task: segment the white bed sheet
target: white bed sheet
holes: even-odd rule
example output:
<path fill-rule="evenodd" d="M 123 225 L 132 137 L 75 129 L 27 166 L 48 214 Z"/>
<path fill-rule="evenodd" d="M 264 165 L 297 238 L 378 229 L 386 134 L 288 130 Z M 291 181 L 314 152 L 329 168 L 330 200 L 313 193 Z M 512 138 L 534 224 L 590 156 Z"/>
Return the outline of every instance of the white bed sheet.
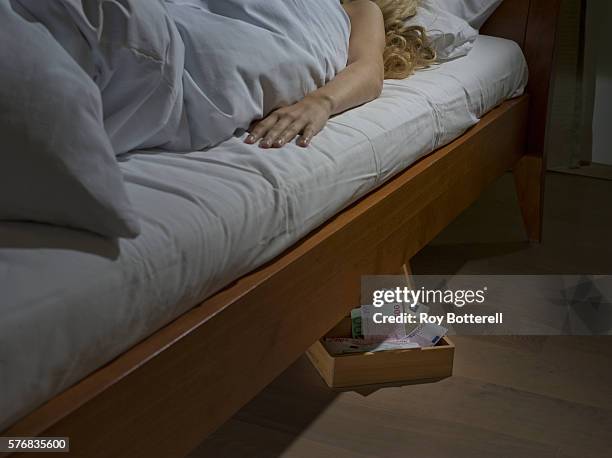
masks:
<path fill-rule="evenodd" d="M 87 233 L 43 225 L 19 223 L 0 223 L 0 430 L 99 367 L 230 282 L 276 256 L 321 223 L 427 153 L 453 140 L 477 122 L 478 118 L 505 99 L 522 94 L 528 75 L 522 52 L 515 43 L 481 35 L 468 56 L 422 72 L 405 81 L 387 81 L 381 98 L 334 118 L 307 150 L 291 145 L 279 150 L 264 150 L 244 144 L 237 137 L 207 151 L 187 154 L 165 153 L 133 153 L 121 160 L 129 194 L 142 222 L 142 235 L 134 240 L 108 241 Z"/>

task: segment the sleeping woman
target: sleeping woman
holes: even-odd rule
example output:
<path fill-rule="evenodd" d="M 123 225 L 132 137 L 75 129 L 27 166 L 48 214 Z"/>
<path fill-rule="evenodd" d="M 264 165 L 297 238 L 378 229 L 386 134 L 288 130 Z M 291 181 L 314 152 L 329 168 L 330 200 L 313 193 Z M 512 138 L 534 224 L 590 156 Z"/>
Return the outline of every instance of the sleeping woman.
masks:
<path fill-rule="evenodd" d="M 384 78 L 404 79 L 419 68 L 425 67 L 435 60 L 435 53 L 429 44 L 424 30 L 418 27 L 405 27 L 405 21 L 416 14 L 417 0 L 354 0 L 342 6 L 349 17 L 351 26 L 347 65 L 329 83 L 309 94 L 299 102 L 275 110 L 263 119 L 253 124 L 245 141 L 251 144 L 258 142 L 261 148 L 281 147 L 298 137 L 297 144 L 304 147 L 309 145 L 313 137 L 322 130 L 329 118 L 334 115 L 377 98 L 381 92 Z"/>

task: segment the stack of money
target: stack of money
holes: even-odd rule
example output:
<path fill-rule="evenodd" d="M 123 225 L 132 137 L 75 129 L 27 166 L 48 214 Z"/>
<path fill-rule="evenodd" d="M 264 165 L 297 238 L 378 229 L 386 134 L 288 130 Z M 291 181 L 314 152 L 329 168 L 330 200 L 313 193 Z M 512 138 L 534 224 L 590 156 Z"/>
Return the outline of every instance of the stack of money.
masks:
<path fill-rule="evenodd" d="M 414 348 L 419 348 L 419 345 L 409 339 L 388 339 L 384 340 L 376 339 L 364 339 L 342 338 L 326 338 L 324 342 L 327 349 L 331 354 L 341 354 L 358 353 L 373 352 Z"/>
<path fill-rule="evenodd" d="M 447 333 L 447 329 L 439 325 L 428 323 L 420 323 L 418 319 L 413 323 L 389 323 L 379 324 L 374 322 L 373 317 L 376 312 L 385 315 L 404 313 L 413 314 L 418 317 L 420 313 L 426 313 L 426 307 L 422 306 L 404 311 L 404 307 L 399 304 L 390 304 L 385 306 L 376 308 L 370 305 L 364 305 L 351 311 L 351 320 L 352 338 L 336 338 L 332 337 L 324 339 L 324 343 L 330 354 L 339 354 L 371 352 L 435 346 L 442 337 Z"/>
<path fill-rule="evenodd" d="M 361 307 L 351 310 L 351 315 L 352 335 L 353 339 L 362 339 L 363 337 L 362 322 Z"/>

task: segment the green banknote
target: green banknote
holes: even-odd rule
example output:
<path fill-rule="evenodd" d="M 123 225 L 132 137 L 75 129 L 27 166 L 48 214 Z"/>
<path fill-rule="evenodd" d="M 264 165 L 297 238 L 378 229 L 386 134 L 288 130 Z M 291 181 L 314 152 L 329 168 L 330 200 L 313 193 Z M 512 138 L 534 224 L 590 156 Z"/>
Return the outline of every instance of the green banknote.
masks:
<path fill-rule="evenodd" d="M 351 310 L 351 321 L 352 335 L 353 339 L 360 339 L 364 337 L 363 335 L 362 322 L 361 307 Z"/>

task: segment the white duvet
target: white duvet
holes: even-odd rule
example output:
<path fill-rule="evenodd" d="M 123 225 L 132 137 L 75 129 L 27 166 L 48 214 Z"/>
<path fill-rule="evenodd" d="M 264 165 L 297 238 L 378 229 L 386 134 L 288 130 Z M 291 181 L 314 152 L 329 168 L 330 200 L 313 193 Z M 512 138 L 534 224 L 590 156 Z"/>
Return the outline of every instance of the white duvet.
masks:
<path fill-rule="evenodd" d="M 339 2 L 334 0 L 120 0 L 14 0 L 22 14 L 48 28 L 54 37 L 98 84 L 102 95 L 105 126 L 117 155 L 136 149 L 155 148 L 176 151 L 193 151 L 216 145 L 277 107 L 295 102 L 330 80 L 346 66 L 351 23 Z"/>

